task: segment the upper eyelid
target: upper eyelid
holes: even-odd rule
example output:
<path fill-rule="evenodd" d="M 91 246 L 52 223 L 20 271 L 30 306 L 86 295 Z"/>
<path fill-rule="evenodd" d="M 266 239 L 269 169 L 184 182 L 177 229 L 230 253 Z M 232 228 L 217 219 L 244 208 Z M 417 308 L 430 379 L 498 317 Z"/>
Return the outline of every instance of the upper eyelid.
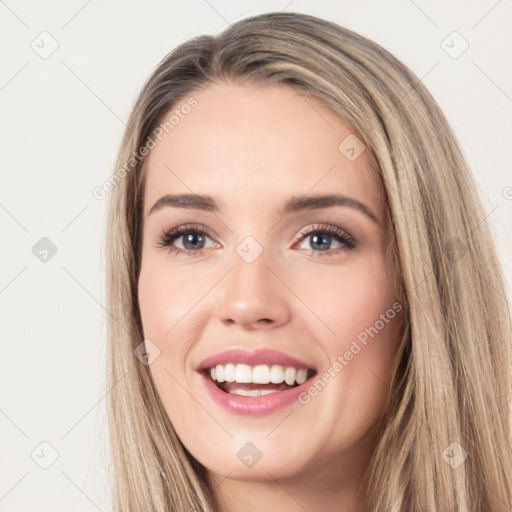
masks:
<path fill-rule="evenodd" d="M 297 238 L 302 234 L 325 230 L 330 231 L 338 230 L 341 231 L 349 236 L 353 236 L 346 229 L 334 222 L 317 221 L 309 224 L 305 227 L 300 229 L 297 233 Z M 182 235 L 183 233 L 196 231 L 197 232 L 203 232 L 209 236 L 215 236 L 210 228 L 200 224 L 186 223 L 187 224 L 182 224 L 175 227 L 163 230 L 162 233 L 164 235 L 172 233 Z"/>

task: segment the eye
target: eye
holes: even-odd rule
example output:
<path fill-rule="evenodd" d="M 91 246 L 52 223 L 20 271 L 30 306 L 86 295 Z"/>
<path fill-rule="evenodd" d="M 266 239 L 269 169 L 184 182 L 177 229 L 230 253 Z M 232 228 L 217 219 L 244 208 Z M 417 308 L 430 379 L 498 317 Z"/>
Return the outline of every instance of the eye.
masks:
<path fill-rule="evenodd" d="M 157 247 L 168 247 L 169 252 L 178 254 L 184 252 L 200 254 L 204 248 L 206 238 L 210 238 L 206 230 L 194 225 L 183 225 L 167 231 L 163 233 L 158 242 Z M 182 247 L 177 247 L 175 244 L 176 241 L 180 241 Z"/>
<path fill-rule="evenodd" d="M 326 224 L 317 224 L 301 232 L 298 238 L 299 242 L 310 240 L 310 247 L 306 250 L 311 250 L 316 253 L 321 253 L 318 255 L 330 255 L 343 249 L 352 250 L 356 247 L 356 242 L 354 238 L 341 228 L 339 226 Z M 333 239 L 339 244 L 338 248 L 333 248 L 331 247 Z"/>
<path fill-rule="evenodd" d="M 310 248 L 299 247 L 299 248 L 312 251 L 316 255 L 326 256 L 344 250 L 353 250 L 356 246 L 356 242 L 354 238 L 341 228 L 339 226 L 327 224 L 317 224 L 299 233 L 297 240 L 299 242 L 310 241 Z M 205 247 L 206 240 L 211 238 L 207 230 L 195 225 L 187 224 L 165 231 L 157 243 L 157 247 L 167 247 L 170 253 L 185 253 L 196 256 L 201 254 Z M 331 248 L 333 240 L 338 244 L 338 247 Z M 213 247 L 219 245 L 213 242 Z M 175 243 L 181 243 L 181 247 Z"/>

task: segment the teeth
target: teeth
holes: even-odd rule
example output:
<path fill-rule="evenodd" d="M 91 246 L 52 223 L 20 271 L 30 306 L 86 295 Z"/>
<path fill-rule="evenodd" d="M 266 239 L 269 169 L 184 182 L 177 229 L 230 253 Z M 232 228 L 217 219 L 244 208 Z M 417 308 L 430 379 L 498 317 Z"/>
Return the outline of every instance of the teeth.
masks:
<path fill-rule="evenodd" d="M 307 369 L 298 369 L 296 375 L 296 381 L 299 385 L 303 383 L 307 380 Z"/>
<path fill-rule="evenodd" d="M 278 365 L 275 365 L 271 367 L 270 374 L 271 382 L 275 384 L 283 383 L 284 379 L 284 374 L 285 372 L 283 367 Z"/>
<path fill-rule="evenodd" d="M 221 383 L 225 381 L 225 367 L 220 365 L 217 365 L 216 368 L 216 380 Z"/>
<path fill-rule="evenodd" d="M 252 371 L 252 382 L 260 384 L 268 384 L 270 381 L 270 371 L 267 365 L 257 365 Z"/>
<path fill-rule="evenodd" d="M 235 370 L 236 368 L 234 364 L 228 364 L 226 365 L 225 366 L 225 378 L 226 382 L 234 382 L 235 380 Z"/>
<path fill-rule="evenodd" d="M 295 383 L 296 371 L 296 369 L 291 367 L 287 367 L 285 371 L 285 380 L 288 385 L 291 386 Z"/>
<path fill-rule="evenodd" d="M 220 383 L 227 382 L 265 384 L 271 383 L 278 384 L 285 382 L 290 386 L 296 384 L 300 385 L 306 381 L 308 369 L 296 369 L 292 367 L 284 367 L 280 365 L 274 365 L 270 367 L 267 365 L 259 365 L 252 367 L 246 364 L 234 364 L 230 363 L 225 365 L 217 365 L 210 369 L 211 379 Z M 261 394 L 266 394 L 270 390 L 263 390 L 267 392 Z M 258 396 L 256 395 L 243 395 L 246 396 Z"/>
<path fill-rule="evenodd" d="M 236 389 L 238 390 L 233 390 L 228 393 L 232 394 L 235 394 L 243 396 L 256 396 L 265 395 L 273 393 L 278 392 L 277 390 L 252 390 Z"/>
<path fill-rule="evenodd" d="M 251 383 L 252 381 L 252 373 L 251 368 L 249 365 L 243 364 L 238 364 L 237 366 L 236 364 L 235 377 L 235 381 L 238 383 Z M 217 367 L 220 366 L 219 364 Z"/>

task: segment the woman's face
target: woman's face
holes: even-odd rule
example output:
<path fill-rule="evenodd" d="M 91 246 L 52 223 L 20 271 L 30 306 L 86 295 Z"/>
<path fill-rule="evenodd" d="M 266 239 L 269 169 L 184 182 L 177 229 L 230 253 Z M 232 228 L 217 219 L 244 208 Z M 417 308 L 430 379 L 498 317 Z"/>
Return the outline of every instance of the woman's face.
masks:
<path fill-rule="evenodd" d="M 214 475 L 229 475 L 229 479 L 250 480 L 329 475 L 358 475 L 370 452 L 369 432 L 383 410 L 390 389 L 392 368 L 399 340 L 398 325 L 401 306 L 395 298 L 393 266 L 386 256 L 385 204 L 378 176 L 371 166 L 369 155 L 347 124 L 313 98 L 307 97 L 284 85 L 239 86 L 218 82 L 177 105 L 172 127 L 149 153 L 144 201 L 142 265 L 138 285 L 140 309 L 152 377 L 172 425 L 188 451 Z M 174 236 L 165 233 L 180 226 L 184 229 Z M 182 199 L 162 197 L 186 195 Z M 218 385 L 211 379 L 211 367 Z"/>

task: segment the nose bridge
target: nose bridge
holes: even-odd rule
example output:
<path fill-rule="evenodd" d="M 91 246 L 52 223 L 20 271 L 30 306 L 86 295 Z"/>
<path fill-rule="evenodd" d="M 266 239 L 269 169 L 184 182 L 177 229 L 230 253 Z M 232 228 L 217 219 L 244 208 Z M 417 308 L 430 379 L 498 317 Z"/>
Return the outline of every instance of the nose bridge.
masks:
<path fill-rule="evenodd" d="M 218 306 L 218 314 L 222 321 L 249 327 L 259 322 L 276 325 L 287 321 L 289 314 L 289 305 L 285 287 L 269 268 L 274 267 L 271 258 L 271 251 L 265 249 L 254 237 L 248 236 L 236 247 L 232 260 L 232 270 L 226 278 Z"/>

